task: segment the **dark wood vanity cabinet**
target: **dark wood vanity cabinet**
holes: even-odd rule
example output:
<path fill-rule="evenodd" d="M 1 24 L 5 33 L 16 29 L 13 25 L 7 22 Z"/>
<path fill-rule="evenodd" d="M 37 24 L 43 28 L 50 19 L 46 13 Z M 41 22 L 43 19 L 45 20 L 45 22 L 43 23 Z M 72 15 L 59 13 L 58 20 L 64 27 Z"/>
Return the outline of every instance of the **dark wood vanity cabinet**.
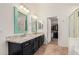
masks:
<path fill-rule="evenodd" d="M 44 35 L 42 35 L 40 36 L 25 42 L 21 43 L 16 43 L 8 42 L 8 54 L 11 55 L 32 55 L 43 45 L 44 41 Z"/>

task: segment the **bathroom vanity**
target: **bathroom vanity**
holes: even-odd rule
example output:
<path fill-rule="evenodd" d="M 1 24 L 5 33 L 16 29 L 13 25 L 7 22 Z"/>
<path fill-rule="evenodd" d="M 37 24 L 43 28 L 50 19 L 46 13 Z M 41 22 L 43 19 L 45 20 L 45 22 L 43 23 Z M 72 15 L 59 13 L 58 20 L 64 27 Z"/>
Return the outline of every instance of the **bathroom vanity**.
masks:
<path fill-rule="evenodd" d="M 11 55 L 32 55 L 43 45 L 44 41 L 44 34 L 29 34 L 31 35 L 26 35 L 18 37 L 12 37 L 14 38 L 10 37 L 7 39 L 8 45 L 8 54 Z"/>
<path fill-rule="evenodd" d="M 38 21 L 37 22 L 38 19 L 33 16 L 31 16 L 31 21 L 30 19 L 31 26 L 31 30 L 32 34 L 28 34 L 29 32 L 28 28 L 29 26 L 28 22 L 29 22 L 28 18 L 29 20 L 28 16 L 28 12 L 24 12 L 26 11 L 22 9 L 17 8 L 19 7 L 14 7 L 14 35 L 13 36 L 9 36 L 7 39 L 8 45 L 8 54 L 11 55 L 32 55 L 43 45 L 44 41 L 44 34 L 42 32 L 40 33 L 39 34 L 37 30 L 43 30 L 43 24 L 40 23 L 37 27 Z M 16 35 L 21 33 L 27 33 L 27 36 L 26 34 L 20 35 Z M 38 26 L 40 27 L 42 28 L 38 28 Z"/>

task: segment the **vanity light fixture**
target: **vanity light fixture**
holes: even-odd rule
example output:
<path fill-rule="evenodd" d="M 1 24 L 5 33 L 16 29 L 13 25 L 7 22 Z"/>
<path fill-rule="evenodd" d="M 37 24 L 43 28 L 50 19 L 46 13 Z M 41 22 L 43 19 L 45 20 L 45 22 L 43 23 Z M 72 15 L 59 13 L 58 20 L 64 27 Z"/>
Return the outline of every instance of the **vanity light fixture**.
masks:
<path fill-rule="evenodd" d="M 20 8 L 23 9 L 24 8 L 23 5 L 20 5 Z"/>
<path fill-rule="evenodd" d="M 26 11 L 26 10 L 25 6 L 23 9 Z"/>
<path fill-rule="evenodd" d="M 29 13 L 30 11 L 28 9 L 24 8 L 25 11 Z"/>
<path fill-rule="evenodd" d="M 39 19 L 39 22 L 43 23 L 42 19 Z"/>
<path fill-rule="evenodd" d="M 39 18 L 35 15 L 33 15 L 31 16 L 35 19 Z"/>
<path fill-rule="evenodd" d="M 28 14 L 30 11 L 22 5 L 20 5 L 20 9 L 21 9 L 27 12 Z"/>

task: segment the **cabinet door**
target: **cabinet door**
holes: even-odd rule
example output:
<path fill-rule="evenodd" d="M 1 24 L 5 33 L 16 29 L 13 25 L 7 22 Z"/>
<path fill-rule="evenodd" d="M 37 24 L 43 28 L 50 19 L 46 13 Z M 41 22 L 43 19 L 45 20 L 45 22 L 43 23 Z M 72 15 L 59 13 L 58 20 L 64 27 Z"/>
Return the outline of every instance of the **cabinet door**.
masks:
<path fill-rule="evenodd" d="M 23 50 L 23 55 L 31 55 L 32 54 L 31 45 L 24 47 Z"/>
<path fill-rule="evenodd" d="M 42 39 L 40 35 L 38 38 L 39 42 L 38 40 L 38 46 L 41 47 L 42 43 Z"/>
<path fill-rule="evenodd" d="M 34 51 L 35 53 L 38 49 L 38 41 L 36 37 L 34 40 Z"/>
<path fill-rule="evenodd" d="M 44 42 L 44 35 L 42 35 L 42 45 Z"/>
<path fill-rule="evenodd" d="M 40 47 L 40 37 L 38 37 L 38 47 Z"/>
<path fill-rule="evenodd" d="M 34 40 L 32 39 L 30 43 L 31 45 L 32 54 L 36 53 L 34 51 Z"/>
<path fill-rule="evenodd" d="M 23 44 L 23 55 L 31 55 L 32 53 L 32 47 L 30 43 L 31 42 L 27 42 Z"/>
<path fill-rule="evenodd" d="M 12 43 L 8 42 L 8 51 L 9 53 L 7 54 L 12 55 L 22 55 L 22 51 L 21 44 L 16 43 Z"/>

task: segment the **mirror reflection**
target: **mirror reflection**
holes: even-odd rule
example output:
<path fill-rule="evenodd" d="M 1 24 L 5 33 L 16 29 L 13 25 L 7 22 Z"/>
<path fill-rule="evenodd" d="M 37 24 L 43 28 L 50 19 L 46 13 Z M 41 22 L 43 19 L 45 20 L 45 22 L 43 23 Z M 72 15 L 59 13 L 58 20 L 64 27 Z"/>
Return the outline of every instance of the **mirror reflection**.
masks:
<path fill-rule="evenodd" d="M 17 33 L 25 33 L 27 30 L 27 16 L 20 11 L 16 8 L 14 8 L 14 31 L 15 35 Z"/>

